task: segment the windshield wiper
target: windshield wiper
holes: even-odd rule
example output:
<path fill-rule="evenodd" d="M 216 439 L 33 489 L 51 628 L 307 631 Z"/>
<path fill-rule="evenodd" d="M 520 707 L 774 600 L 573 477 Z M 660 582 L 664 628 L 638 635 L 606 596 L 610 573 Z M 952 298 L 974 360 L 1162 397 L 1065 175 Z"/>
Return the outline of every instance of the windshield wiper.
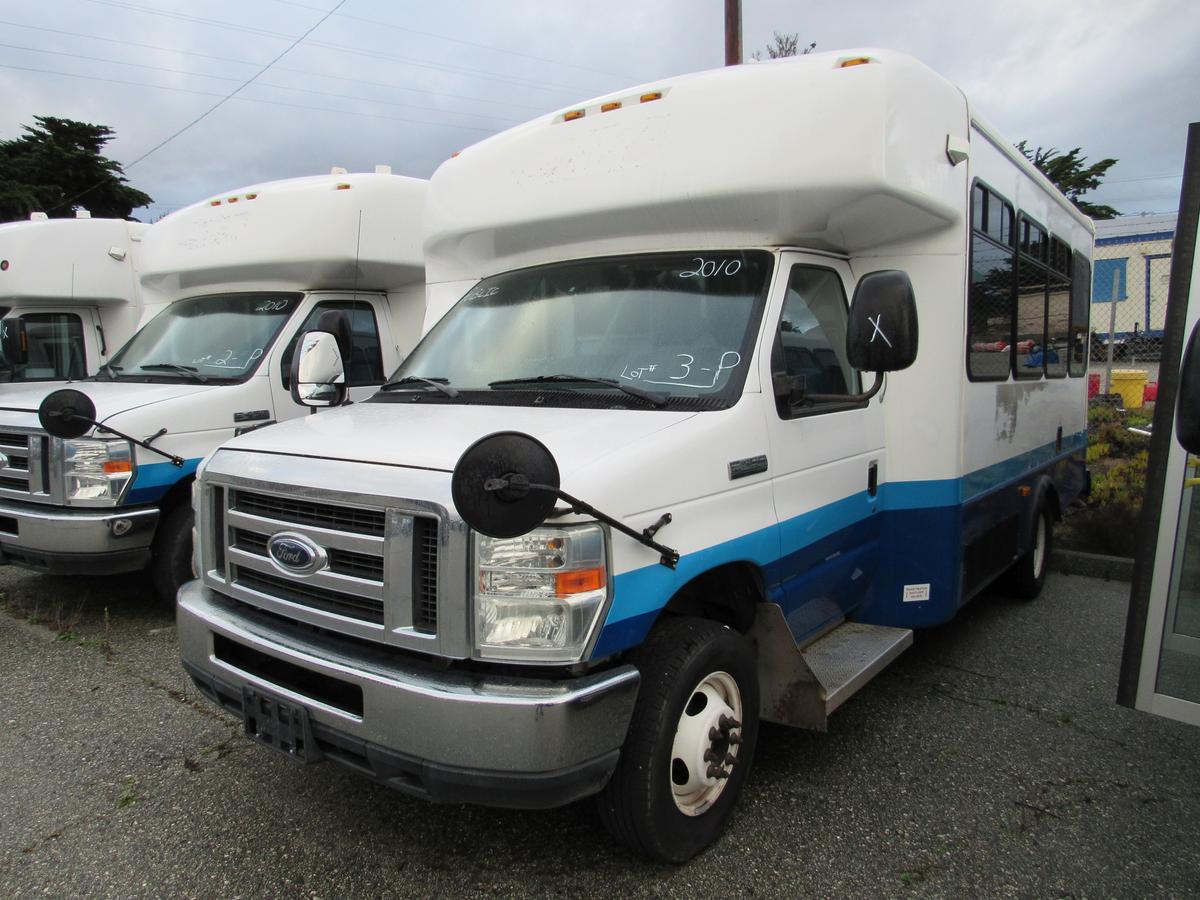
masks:
<path fill-rule="evenodd" d="M 97 375 L 102 375 L 107 373 L 110 380 L 115 380 L 119 372 L 123 371 L 123 367 L 106 363 L 97 369 Z"/>
<path fill-rule="evenodd" d="M 150 364 L 141 365 L 137 368 L 144 370 L 157 370 L 174 371 L 196 380 L 202 383 L 206 383 L 209 379 L 205 376 L 200 374 L 195 367 L 174 363 L 163 362 Z"/>
<path fill-rule="evenodd" d="M 381 385 L 380 391 L 387 391 L 394 388 L 406 385 L 420 383 L 430 386 L 451 398 L 456 398 L 460 395 L 459 391 L 449 386 L 449 379 L 442 377 L 429 378 L 420 376 L 407 376 Z"/>
<path fill-rule="evenodd" d="M 662 393 L 652 392 L 626 384 L 616 379 L 562 373 L 564 374 L 541 375 L 504 379 L 490 382 L 489 387 L 493 388 L 526 383 L 566 383 L 573 382 L 597 384 L 616 389 L 650 403 L 656 407 L 664 407 L 669 401 L 668 396 Z"/>

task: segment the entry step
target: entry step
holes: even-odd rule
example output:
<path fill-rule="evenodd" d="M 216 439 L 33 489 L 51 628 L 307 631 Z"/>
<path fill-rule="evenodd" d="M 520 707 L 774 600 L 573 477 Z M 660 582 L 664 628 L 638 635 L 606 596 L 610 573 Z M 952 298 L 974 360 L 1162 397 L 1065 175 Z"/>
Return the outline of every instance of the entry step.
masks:
<path fill-rule="evenodd" d="M 801 651 L 804 661 L 824 689 L 826 715 L 831 713 L 913 643 L 913 632 L 907 629 L 847 622 L 840 625 Z"/>

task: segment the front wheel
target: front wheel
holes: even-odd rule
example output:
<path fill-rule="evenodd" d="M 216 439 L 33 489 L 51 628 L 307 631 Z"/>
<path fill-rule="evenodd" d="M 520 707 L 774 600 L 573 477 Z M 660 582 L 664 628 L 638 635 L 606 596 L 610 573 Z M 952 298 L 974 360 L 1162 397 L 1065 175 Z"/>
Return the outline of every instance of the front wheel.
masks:
<path fill-rule="evenodd" d="M 616 771 L 597 801 L 601 817 L 613 837 L 651 858 L 677 863 L 684 862 L 716 840 L 722 832 L 749 773 L 757 738 L 759 699 L 755 656 L 747 640 L 732 629 L 711 621 L 681 616 L 658 624 L 634 657 L 642 678 L 633 718 Z"/>
<path fill-rule="evenodd" d="M 190 504 L 184 503 L 176 506 L 165 513 L 160 519 L 152 546 L 152 557 L 149 568 L 156 595 L 164 603 L 174 605 L 179 588 L 194 577 L 192 569 L 192 546 L 193 510 Z"/>

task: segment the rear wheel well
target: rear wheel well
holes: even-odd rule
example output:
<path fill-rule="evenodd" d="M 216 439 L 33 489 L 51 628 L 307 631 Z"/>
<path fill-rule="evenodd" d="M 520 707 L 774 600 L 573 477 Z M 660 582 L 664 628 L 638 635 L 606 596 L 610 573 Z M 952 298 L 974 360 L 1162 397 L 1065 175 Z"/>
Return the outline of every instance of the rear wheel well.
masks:
<path fill-rule="evenodd" d="M 1061 502 L 1057 491 L 1051 482 L 1043 493 L 1043 501 L 1048 508 L 1050 512 L 1053 522 L 1062 522 L 1062 515 Z"/>
<path fill-rule="evenodd" d="M 751 563 L 740 562 L 723 565 L 707 571 L 695 577 L 676 592 L 663 610 L 664 614 L 692 616 L 722 623 L 743 634 L 749 631 L 755 619 L 757 606 L 765 599 L 765 585 L 761 570 Z"/>

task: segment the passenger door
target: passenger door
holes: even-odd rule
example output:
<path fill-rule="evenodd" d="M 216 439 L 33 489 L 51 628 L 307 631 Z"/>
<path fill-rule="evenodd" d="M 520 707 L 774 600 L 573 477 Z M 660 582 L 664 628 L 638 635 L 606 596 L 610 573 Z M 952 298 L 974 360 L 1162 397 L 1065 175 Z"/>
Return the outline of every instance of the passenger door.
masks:
<path fill-rule="evenodd" d="M 862 600 L 875 571 L 880 532 L 876 487 L 883 476 L 883 422 L 878 398 L 868 403 L 776 399 L 774 410 L 769 409 L 770 458 L 776 511 L 780 525 L 781 557 L 771 576 L 782 592 L 784 609 L 794 635 L 800 640 L 853 610 Z M 774 282 L 767 338 L 771 343 L 760 356 L 769 371 L 762 372 L 765 389 L 771 391 L 776 375 L 803 376 L 806 394 L 845 394 L 861 392 L 860 376 L 847 362 L 845 346 L 849 296 L 853 285 L 851 271 L 845 261 L 785 251 Z"/>
<path fill-rule="evenodd" d="M 278 357 L 278 364 L 272 378 L 272 390 L 277 420 L 283 420 L 306 414 L 309 408 L 296 404 L 291 397 L 290 388 L 291 361 L 300 335 L 314 328 L 323 313 L 330 310 L 344 311 L 350 319 L 352 339 L 351 359 L 346 372 L 349 398 L 354 401 L 366 399 L 374 393 L 397 363 L 391 339 L 381 343 L 381 329 L 388 335 L 387 310 L 383 298 L 377 295 L 359 295 L 353 299 L 331 298 L 318 299 L 291 332 Z"/>

